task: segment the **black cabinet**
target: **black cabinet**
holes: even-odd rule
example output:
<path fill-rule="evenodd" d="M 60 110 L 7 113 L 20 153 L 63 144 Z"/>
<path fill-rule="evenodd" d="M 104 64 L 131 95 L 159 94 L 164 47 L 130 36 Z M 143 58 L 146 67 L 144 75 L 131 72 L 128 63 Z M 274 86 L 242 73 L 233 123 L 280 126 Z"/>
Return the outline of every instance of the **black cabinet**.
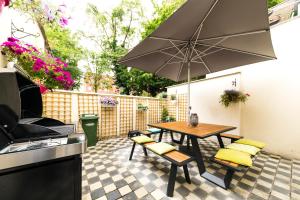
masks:
<path fill-rule="evenodd" d="M 43 162 L 0 171 L 0 199 L 3 200 L 75 200 L 81 200 L 81 180 L 82 160 L 80 155 L 70 157 Z"/>

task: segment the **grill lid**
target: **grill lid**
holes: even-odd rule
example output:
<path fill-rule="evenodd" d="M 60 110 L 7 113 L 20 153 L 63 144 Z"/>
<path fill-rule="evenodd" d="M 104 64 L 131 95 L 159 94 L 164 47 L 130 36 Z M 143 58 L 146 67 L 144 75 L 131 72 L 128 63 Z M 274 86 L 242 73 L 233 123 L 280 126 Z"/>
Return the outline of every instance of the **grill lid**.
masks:
<path fill-rule="evenodd" d="M 42 97 L 40 91 L 39 86 L 19 72 L 14 70 L 10 71 L 0 71 L 0 85 L 1 91 L 0 100 L 0 104 L 4 104 L 7 105 L 18 115 L 19 119 L 26 118 L 38 118 L 42 116 L 43 109 L 42 102 Z"/>

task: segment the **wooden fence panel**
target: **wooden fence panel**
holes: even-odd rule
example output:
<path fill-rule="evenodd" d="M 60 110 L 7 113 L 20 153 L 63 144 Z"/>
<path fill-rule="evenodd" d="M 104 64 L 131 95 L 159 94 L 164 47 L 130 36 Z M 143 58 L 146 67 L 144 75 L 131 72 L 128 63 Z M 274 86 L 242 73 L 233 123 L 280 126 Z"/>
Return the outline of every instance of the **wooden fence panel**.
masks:
<path fill-rule="evenodd" d="M 119 95 L 106 95 L 90 93 L 85 93 L 62 91 L 55 91 L 44 95 L 43 96 L 43 115 L 52 118 L 57 119 L 66 123 L 74 123 L 78 125 L 77 128 L 78 132 L 83 132 L 82 128 L 79 122 L 79 115 L 84 114 L 96 114 L 99 116 L 98 135 L 99 140 L 107 138 L 127 135 L 128 131 L 135 129 L 142 130 L 147 129 L 147 123 L 157 123 L 161 121 L 161 113 L 164 106 L 168 109 L 170 116 L 177 117 L 179 121 L 185 121 L 187 116 L 186 112 L 187 100 L 186 95 L 177 95 L 178 97 L 176 101 L 172 101 L 164 99 L 150 98 Z M 111 96 L 119 101 L 118 106 L 110 108 L 101 106 L 100 101 L 104 96 Z M 147 111 L 138 111 L 137 108 L 139 103 L 149 106 Z"/>

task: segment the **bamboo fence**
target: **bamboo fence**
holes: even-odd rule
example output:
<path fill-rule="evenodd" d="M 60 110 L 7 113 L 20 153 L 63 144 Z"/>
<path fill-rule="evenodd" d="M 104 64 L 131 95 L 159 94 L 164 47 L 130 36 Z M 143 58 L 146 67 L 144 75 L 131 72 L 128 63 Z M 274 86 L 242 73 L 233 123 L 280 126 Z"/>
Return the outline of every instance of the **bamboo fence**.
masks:
<path fill-rule="evenodd" d="M 75 124 L 78 132 L 83 132 L 82 128 L 80 124 L 80 114 L 96 114 L 99 116 L 98 131 L 98 139 L 103 139 L 127 135 L 128 131 L 133 130 L 143 130 L 147 129 L 147 124 L 160 122 L 161 118 L 161 114 L 163 107 L 167 108 L 170 116 L 174 117 L 178 121 L 186 121 L 186 108 L 187 104 L 186 95 L 183 94 L 177 95 L 176 100 L 152 98 L 148 97 L 143 97 L 120 95 L 111 95 L 91 93 L 86 93 L 63 91 L 59 90 L 59 91 L 50 92 L 44 95 L 43 96 L 43 116 L 57 119 L 65 123 L 71 123 Z M 119 102 L 116 107 L 103 107 L 100 103 L 100 99 L 106 96 L 110 96 Z M 149 110 L 143 111 L 138 109 L 138 104 L 146 105 Z"/>

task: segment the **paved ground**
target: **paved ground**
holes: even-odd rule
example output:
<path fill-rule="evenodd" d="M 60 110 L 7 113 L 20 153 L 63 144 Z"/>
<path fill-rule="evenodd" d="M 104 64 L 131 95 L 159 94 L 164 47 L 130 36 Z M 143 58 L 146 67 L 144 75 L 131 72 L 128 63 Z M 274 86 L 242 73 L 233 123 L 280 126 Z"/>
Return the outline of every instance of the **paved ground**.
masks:
<path fill-rule="evenodd" d="M 132 161 L 128 161 L 132 143 L 127 138 L 118 138 L 99 142 L 96 147 L 89 148 L 87 153 L 83 157 L 83 200 L 107 199 L 111 200 L 118 199 L 125 199 L 129 200 L 140 199 L 170 199 L 165 196 L 167 184 L 170 164 L 156 155 L 150 152 L 148 157 L 144 157 L 141 147 L 137 147 Z M 184 178 L 182 169 L 179 169 L 173 199 L 186 199 L 190 200 L 205 199 L 215 199 L 219 200 L 228 199 L 287 199 L 300 199 L 300 160 L 289 160 L 275 155 L 271 155 L 265 152 L 262 152 L 255 157 L 254 166 L 242 172 L 235 173 L 230 189 L 226 191 L 207 181 L 198 175 L 198 170 L 194 161 L 189 165 L 189 169 L 192 180 L 192 184 L 187 184 Z M 206 140 L 201 140 L 200 144 L 204 154 L 208 157 L 214 154 L 218 148 L 217 142 Z M 213 173 L 224 174 L 224 169 L 218 165 L 207 162 L 208 170 Z M 169 136 L 165 136 L 164 141 L 170 141 Z"/>

